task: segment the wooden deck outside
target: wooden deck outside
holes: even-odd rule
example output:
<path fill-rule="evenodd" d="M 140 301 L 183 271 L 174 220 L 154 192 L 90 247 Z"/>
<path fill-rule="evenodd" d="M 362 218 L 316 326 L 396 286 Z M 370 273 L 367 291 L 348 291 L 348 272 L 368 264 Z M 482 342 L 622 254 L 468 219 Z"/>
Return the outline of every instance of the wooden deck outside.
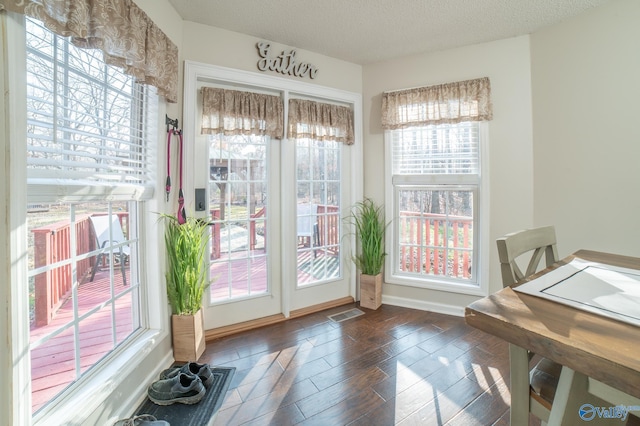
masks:
<path fill-rule="evenodd" d="M 213 301 L 224 300 L 231 297 L 240 297 L 261 294 L 267 291 L 267 279 L 266 256 L 264 256 L 264 250 L 258 250 L 253 252 L 256 256 L 246 257 L 239 257 L 232 252 L 230 262 L 225 252 L 215 260 L 212 260 L 210 276 L 214 281 L 210 287 L 210 296 Z"/>
<path fill-rule="evenodd" d="M 32 392 L 32 412 L 36 411 L 76 380 L 73 328 L 70 328 L 31 350 Z M 249 284 L 252 295 L 263 293 L 267 290 L 266 257 L 260 256 L 251 260 L 239 259 L 230 263 L 213 263 L 211 269 L 211 277 L 220 276 L 210 288 L 211 296 L 218 299 L 225 297 L 230 293 L 235 296 L 248 294 Z M 113 338 L 111 332 L 111 305 L 108 305 L 80 323 L 80 371 L 85 371 L 114 349 Z M 78 287 L 79 315 L 85 313 L 108 300 L 110 296 L 108 272 L 104 270 L 97 273 L 93 282 L 85 282 Z M 134 331 L 131 310 L 132 296 L 130 291 L 117 299 L 115 304 L 116 326 L 116 340 L 119 344 Z M 69 296 L 61 305 L 48 325 L 37 327 L 32 325 L 31 336 L 32 343 L 68 324 L 73 319 L 72 300 Z M 321 265 L 326 261 L 328 267 L 336 268 L 338 263 L 335 256 L 327 255 L 325 260 L 323 255 L 319 250 L 314 264 Z M 117 269 L 114 275 L 115 292 L 125 291 L 130 288 L 123 286 L 122 276 Z M 312 278 L 313 270 L 301 270 L 298 273 L 299 282 L 309 282 Z M 303 265 L 311 259 L 313 252 L 307 251 L 301 254 L 298 264 Z M 128 266 L 126 272 L 127 283 L 131 283 Z M 233 278 L 231 289 L 228 288 L 229 276 Z M 222 270 L 230 265 L 229 269 Z"/>
<path fill-rule="evenodd" d="M 468 218 L 441 217 L 442 215 L 417 215 L 404 212 L 401 216 L 401 241 L 410 241 L 401 245 L 401 270 L 429 274 L 451 274 L 456 277 L 470 278 L 472 220 Z M 71 265 L 63 265 L 35 276 L 34 312 L 36 326 L 46 326 L 69 295 L 71 278 Z M 70 258 L 71 230 L 69 222 L 63 221 L 32 229 L 34 268 L 45 267 Z M 211 287 L 214 299 L 229 294 L 229 286 L 224 284 L 233 276 L 234 284 L 238 277 L 246 286 L 245 292 L 257 293 L 264 290 L 266 284 L 261 282 L 260 263 L 265 260 L 252 259 L 253 264 L 246 266 L 247 272 L 239 276 L 229 274 L 230 266 L 225 270 L 213 271 L 212 277 L 218 277 L 220 282 Z M 337 206 L 318 206 L 318 245 L 337 254 L 339 247 Z M 89 214 L 78 217 L 76 224 L 76 246 L 81 254 L 97 249 L 95 233 L 90 225 Z M 267 243 L 263 217 L 266 213 L 265 207 L 252 216 L 249 225 L 249 249 L 255 252 L 263 250 Z M 221 245 L 220 212 L 212 209 L 212 260 L 221 259 L 223 252 Z M 93 266 L 92 257 L 77 262 L 76 274 L 83 277 Z M 117 212 L 125 236 L 129 228 L 128 212 Z M 452 248 L 444 243 L 448 222 L 451 226 Z M 299 283 L 310 283 L 313 279 L 299 275 Z M 262 224 L 262 234 L 258 236 L 258 224 Z M 240 266 L 241 260 L 236 260 L 233 268 Z M 312 269 L 320 264 L 312 261 Z M 92 213 L 92 215 L 102 215 L 105 213 Z"/>
<path fill-rule="evenodd" d="M 36 411 L 61 391 L 77 379 L 73 327 L 69 328 L 31 350 L 32 400 L 32 412 Z M 115 346 L 111 329 L 112 319 L 112 304 L 107 304 L 79 323 L 80 371 L 84 372 L 112 350 Z M 111 298 L 108 271 L 101 271 L 96 274 L 94 281 L 81 284 L 78 288 L 78 310 L 80 316 Z M 39 327 L 31 326 L 30 339 L 32 345 L 43 337 L 62 328 L 73 320 L 73 302 L 70 296 L 61 305 L 48 325 Z M 115 339 L 118 344 L 133 332 L 133 326 L 131 310 L 132 296 L 130 291 L 115 300 L 116 335 Z M 130 288 L 123 286 L 122 275 L 118 273 L 113 276 L 116 293 Z M 126 270 L 127 282 L 131 283 L 128 267 Z"/>
<path fill-rule="evenodd" d="M 237 297 L 261 294 L 267 292 L 267 277 L 266 258 L 262 249 L 254 252 L 257 256 L 246 258 L 234 258 L 233 252 L 231 262 L 227 263 L 226 255 L 213 261 L 210 276 L 215 279 L 210 288 L 210 295 L 213 302 L 223 300 L 229 297 Z M 303 251 L 298 254 L 298 262 L 299 268 L 297 272 L 298 281 L 300 285 L 310 284 L 323 277 L 337 277 L 339 265 L 339 260 L 337 256 L 318 250 L 316 256 L 312 256 L 312 251 Z"/>

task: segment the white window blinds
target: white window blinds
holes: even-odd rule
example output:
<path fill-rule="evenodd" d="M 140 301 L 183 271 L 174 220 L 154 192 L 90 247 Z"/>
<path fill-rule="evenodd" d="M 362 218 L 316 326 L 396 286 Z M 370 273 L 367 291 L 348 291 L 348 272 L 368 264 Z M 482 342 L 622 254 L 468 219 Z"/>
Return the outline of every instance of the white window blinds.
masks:
<path fill-rule="evenodd" d="M 142 200 L 152 197 L 155 180 L 155 144 L 147 142 L 147 135 L 154 134 L 157 111 L 157 96 L 149 94 L 149 88 L 136 83 L 118 69 L 106 65 L 99 50 L 75 48 L 67 38 L 57 36 L 43 29 L 40 23 L 27 19 L 27 161 L 29 192 L 29 202 L 52 202 L 90 200 Z"/>
<path fill-rule="evenodd" d="M 390 132 L 392 147 L 392 167 L 394 175 L 470 174 L 479 174 L 479 127 L 477 122 L 466 122 L 455 125 L 445 124 L 401 129 Z"/>

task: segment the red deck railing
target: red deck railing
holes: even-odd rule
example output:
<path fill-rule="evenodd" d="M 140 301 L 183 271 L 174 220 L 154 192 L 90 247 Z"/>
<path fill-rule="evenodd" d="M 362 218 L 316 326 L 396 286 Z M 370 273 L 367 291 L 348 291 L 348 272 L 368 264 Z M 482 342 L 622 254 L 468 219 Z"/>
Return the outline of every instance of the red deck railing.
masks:
<path fill-rule="evenodd" d="M 71 271 L 72 265 L 69 263 L 34 276 L 34 316 L 35 326 L 39 327 L 49 324 L 59 307 L 67 298 L 72 288 Z M 56 263 L 63 262 L 71 258 L 71 227 L 69 221 L 65 220 L 33 229 L 34 243 L 34 269 Z M 77 253 L 84 254 L 96 249 L 96 238 L 89 219 L 90 215 L 77 216 L 75 227 L 75 241 Z M 95 256 L 76 262 L 76 275 L 80 282 L 91 270 L 95 262 Z M 127 235 L 128 229 L 128 212 L 117 212 L 124 233 Z M 96 213 L 93 215 L 103 215 L 107 213 Z"/>
<path fill-rule="evenodd" d="M 408 212 L 401 212 L 399 225 L 400 235 L 401 267 L 403 271 L 437 275 L 448 275 L 448 271 L 452 271 L 450 276 L 470 278 L 471 235 L 473 219 L 469 217 L 461 217 L 436 214 L 424 214 Z M 447 256 L 448 252 L 452 252 L 452 256 Z"/>
<path fill-rule="evenodd" d="M 212 231 L 211 240 L 212 247 L 211 252 L 211 259 L 218 259 L 221 253 L 220 250 L 220 234 L 221 226 L 219 222 L 220 218 L 220 209 L 212 209 L 211 212 L 212 221 L 211 226 L 211 233 Z"/>
<path fill-rule="evenodd" d="M 434 214 L 423 215 L 404 212 L 400 215 L 401 267 L 404 271 L 441 275 L 446 275 L 448 270 L 456 277 L 468 278 L 470 274 L 472 218 L 447 216 Z M 57 310 L 67 297 L 72 288 L 71 275 L 71 264 L 66 264 L 35 276 L 35 326 L 42 326 L 49 323 Z M 71 228 L 68 221 L 61 221 L 53 224 L 33 229 L 34 241 L 34 268 L 37 268 L 70 259 Z M 339 207 L 319 205 L 317 214 L 320 241 L 320 245 L 337 251 L 339 246 Z M 79 216 L 75 226 L 77 253 L 87 253 L 96 249 L 96 239 L 89 220 L 89 215 Z M 211 210 L 212 220 L 212 259 L 220 258 L 220 223 L 215 221 L 220 219 L 220 210 Z M 256 222 L 266 214 L 266 206 L 250 217 L 249 228 L 250 245 L 253 251 L 256 247 Z M 93 267 L 95 260 L 93 256 L 77 262 L 76 273 L 80 283 Z M 117 212 L 126 237 L 128 233 L 128 212 Z M 444 240 L 448 236 L 452 246 L 448 247 Z M 263 240 L 266 248 L 266 226 Z M 447 256 L 447 250 L 452 252 L 453 256 Z M 94 213 L 100 215 L 107 213 Z"/>
<path fill-rule="evenodd" d="M 327 251 L 338 252 L 339 240 L 339 207 L 328 205 L 318 205 L 317 216 L 320 245 L 327 246 Z M 212 247 L 211 258 L 216 259 L 220 258 L 220 209 L 211 209 L 212 225 L 212 237 L 211 235 Z M 257 229 L 256 224 L 261 221 L 258 219 L 266 217 L 266 206 L 250 216 L 249 225 L 249 238 L 250 250 L 255 250 L 257 243 Z M 267 235 L 266 226 L 263 226 L 263 233 L 264 248 L 266 248 Z"/>
<path fill-rule="evenodd" d="M 255 250 L 256 248 L 257 235 L 256 232 L 256 219 L 263 217 L 265 217 L 266 213 L 266 206 L 250 216 L 249 230 L 250 246 L 250 250 Z M 266 238 L 267 230 L 266 226 L 263 226 L 263 233 L 264 249 L 266 249 L 266 243 L 267 239 Z"/>
<path fill-rule="evenodd" d="M 318 205 L 318 224 L 320 240 L 320 245 L 326 247 L 329 252 L 336 254 L 339 252 L 339 236 L 340 224 L 339 207 L 330 205 Z"/>

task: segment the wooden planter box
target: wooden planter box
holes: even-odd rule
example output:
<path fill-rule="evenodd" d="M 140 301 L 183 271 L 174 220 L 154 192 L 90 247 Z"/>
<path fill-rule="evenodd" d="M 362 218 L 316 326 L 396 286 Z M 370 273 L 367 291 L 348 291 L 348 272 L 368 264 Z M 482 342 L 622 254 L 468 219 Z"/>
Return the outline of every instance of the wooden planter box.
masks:
<path fill-rule="evenodd" d="M 204 325 L 202 309 L 192 315 L 172 315 L 172 328 L 173 348 L 174 358 L 176 362 L 182 362 L 197 361 L 204 352 L 206 344 L 205 345 Z"/>
<path fill-rule="evenodd" d="M 369 309 L 375 310 L 381 306 L 382 286 L 382 273 L 381 273 L 374 276 L 362 274 L 360 276 L 360 306 Z"/>

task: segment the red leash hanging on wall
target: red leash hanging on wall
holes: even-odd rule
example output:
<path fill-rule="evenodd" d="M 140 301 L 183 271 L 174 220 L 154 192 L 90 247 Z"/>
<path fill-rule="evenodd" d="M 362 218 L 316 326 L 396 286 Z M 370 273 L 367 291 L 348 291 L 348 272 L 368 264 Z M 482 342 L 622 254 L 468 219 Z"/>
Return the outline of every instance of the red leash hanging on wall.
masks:
<path fill-rule="evenodd" d="M 182 167 L 183 163 L 183 139 L 182 130 L 177 128 L 177 120 L 176 118 L 174 126 L 171 130 L 167 124 L 167 132 L 168 136 L 167 143 L 167 172 L 166 185 L 165 189 L 166 193 L 167 201 L 169 201 L 169 196 L 171 188 L 171 181 L 170 174 L 171 170 L 170 166 L 171 146 L 171 135 L 179 135 L 179 181 L 178 204 L 177 220 L 180 224 L 184 224 L 186 221 L 186 211 L 184 206 L 183 181 L 182 179 L 183 171 Z M 167 117 L 168 125 L 170 120 Z"/>

